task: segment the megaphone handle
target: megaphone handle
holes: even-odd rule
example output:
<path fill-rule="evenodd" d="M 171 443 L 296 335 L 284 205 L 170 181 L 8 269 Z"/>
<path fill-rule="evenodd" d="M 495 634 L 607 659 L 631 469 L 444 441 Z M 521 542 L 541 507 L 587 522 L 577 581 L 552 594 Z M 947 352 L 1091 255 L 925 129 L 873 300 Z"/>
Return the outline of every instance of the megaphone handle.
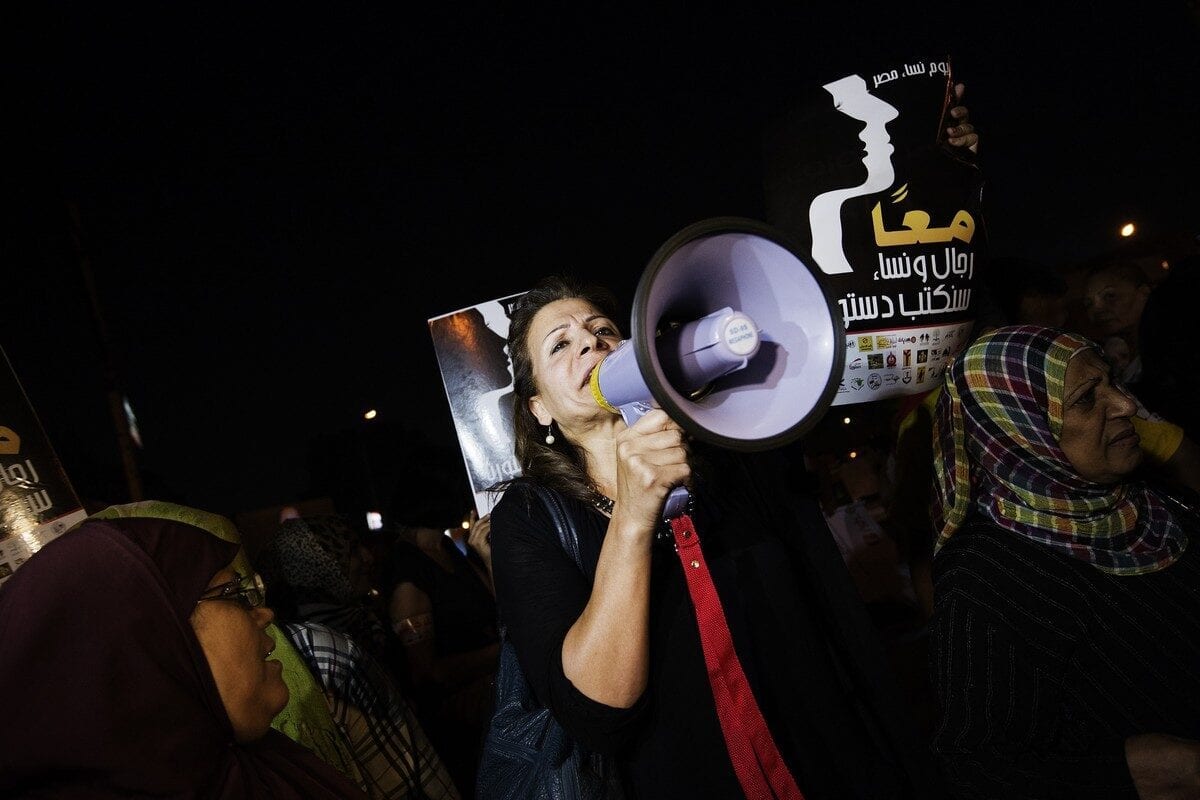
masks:
<path fill-rule="evenodd" d="M 686 512 L 690 496 L 686 487 L 681 486 L 673 488 L 664 504 L 663 519 L 668 520 L 675 518 Z M 627 425 L 631 426 L 654 407 L 649 403 L 638 401 L 619 406 L 619 410 Z"/>
<path fill-rule="evenodd" d="M 681 515 L 687 511 L 688 504 L 690 497 L 688 489 L 683 486 L 673 488 L 668 497 L 664 506 L 663 515 L 664 520 L 671 520 Z"/>

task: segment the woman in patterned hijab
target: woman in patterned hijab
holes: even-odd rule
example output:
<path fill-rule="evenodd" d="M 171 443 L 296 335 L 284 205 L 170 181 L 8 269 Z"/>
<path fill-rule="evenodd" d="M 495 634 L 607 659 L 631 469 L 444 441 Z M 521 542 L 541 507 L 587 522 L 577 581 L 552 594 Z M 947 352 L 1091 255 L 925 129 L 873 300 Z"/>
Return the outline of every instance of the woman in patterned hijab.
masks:
<path fill-rule="evenodd" d="M 1182 552 L 1188 540 L 1164 496 L 1143 484 L 1091 479 L 1083 474 L 1062 442 L 1065 416 L 1094 409 L 1066 401 L 1086 399 L 1097 390 L 1086 380 L 1081 397 L 1068 396 L 1064 384 L 1069 363 L 1084 352 L 1099 360 L 1099 346 L 1079 336 L 1030 326 L 997 329 L 970 346 L 951 367 L 936 413 L 934 434 L 937 444 L 934 516 L 939 550 L 974 511 L 1000 527 L 1119 575 L 1152 572 L 1170 565 Z M 1137 437 L 1129 420 L 1137 401 L 1105 377 L 1106 387 L 1127 405 L 1120 422 L 1098 435 L 1108 438 L 1102 459 L 1122 462 L 1108 467 L 1123 479 L 1140 461 Z"/>
<path fill-rule="evenodd" d="M 311 515 L 284 520 L 277 534 L 254 559 L 267 585 L 268 600 L 276 606 L 286 635 L 324 685 L 332 715 L 351 743 L 372 798 L 398 797 L 455 800 L 460 795 L 401 689 L 386 642 L 388 632 L 370 604 L 370 573 L 355 530 L 339 515 Z"/>
<path fill-rule="evenodd" d="M 394 658 L 387 645 L 388 631 L 372 603 L 369 576 L 364 560 L 364 552 L 352 527 L 339 515 L 312 515 L 285 520 L 276 535 L 255 558 L 255 564 L 267 583 L 269 599 L 282 621 L 308 621 L 326 625 L 349 636 L 361 647 L 386 664 Z"/>
<path fill-rule="evenodd" d="M 1188 543 L 1197 532 L 1195 510 L 1146 480 L 1139 470 L 1142 454 L 1133 424 L 1137 401 L 1115 381 L 1095 342 L 1055 329 L 1016 325 L 997 329 L 977 339 L 952 363 L 935 413 L 934 610 L 930 632 L 930 661 L 939 717 L 932 744 L 956 798 L 1200 797 L 1200 634 L 1200 553 Z"/>

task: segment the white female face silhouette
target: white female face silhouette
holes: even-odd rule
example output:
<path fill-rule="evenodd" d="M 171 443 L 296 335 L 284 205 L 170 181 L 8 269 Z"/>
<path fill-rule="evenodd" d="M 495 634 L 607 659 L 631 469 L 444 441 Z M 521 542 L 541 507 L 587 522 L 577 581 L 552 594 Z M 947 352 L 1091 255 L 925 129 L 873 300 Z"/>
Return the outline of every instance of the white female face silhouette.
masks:
<path fill-rule="evenodd" d="M 898 109 L 870 93 L 863 78 L 856 73 L 824 85 L 824 89 L 832 96 L 834 107 L 843 114 L 866 124 L 858 136 L 865 146 L 865 154 L 862 161 L 867 170 L 866 180 L 860 186 L 835 189 L 816 196 L 810 205 L 809 219 L 813 242 L 812 257 L 825 274 L 840 274 L 852 272 L 842 244 L 841 207 L 851 198 L 887 190 L 896 179 L 891 157 L 894 151 L 886 124 L 899 116 Z"/>
<path fill-rule="evenodd" d="M 870 170 L 872 163 L 890 167 L 890 156 L 894 150 L 885 124 L 899 117 L 899 112 L 895 107 L 871 94 L 868 90 L 865 82 L 859 75 L 851 75 L 823 86 L 831 94 L 836 109 L 843 114 L 866 123 L 866 127 L 860 132 L 859 137 L 866 146 L 866 156 L 863 160 Z"/>

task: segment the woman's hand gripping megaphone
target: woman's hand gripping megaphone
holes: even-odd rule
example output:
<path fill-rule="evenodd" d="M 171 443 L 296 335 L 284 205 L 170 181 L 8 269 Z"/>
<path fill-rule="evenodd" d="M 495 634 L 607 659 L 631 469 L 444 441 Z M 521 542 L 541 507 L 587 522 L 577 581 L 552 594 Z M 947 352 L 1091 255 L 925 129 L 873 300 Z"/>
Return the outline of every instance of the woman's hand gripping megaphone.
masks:
<path fill-rule="evenodd" d="M 758 351 L 762 339 L 758 327 L 747 315 L 726 306 L 699 319 L 664 332 L 655 341 L 659 364 L 673 387 L 684 396 L 692 395 L 722 376 L 744 368 Z M 658 405 L 640 369 L 631 340 L 625 340 L 592 370 L 590 384 L 593 397 L 600 406 L 620 415 L 631 428 Z M 676 486 L 667 498 L 662 514 L 664 519 L 674 518 L 686 510 L 689 497 L 685 486 Z"/>

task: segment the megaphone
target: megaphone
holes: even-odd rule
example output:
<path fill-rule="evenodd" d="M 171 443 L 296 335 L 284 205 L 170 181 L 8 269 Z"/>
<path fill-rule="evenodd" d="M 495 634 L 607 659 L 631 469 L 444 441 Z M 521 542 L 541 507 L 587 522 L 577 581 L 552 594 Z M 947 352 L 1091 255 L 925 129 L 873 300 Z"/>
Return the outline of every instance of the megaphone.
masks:
<path fill-rule="evenodd" d="M 827 286 L 802 260 L 780 232 L 760 221 L 739 217 L 721 217 L 699 221 L 679 231 L 658 249 L 643 272 L 634 299 L 629 336 L 591 372 L 591 389 L 598 405 L 623 416 L 630 426 L 657 404 L 694 437 L 731 450 L 754 451 L 781 447 L 805 434 L 827 411 L 840 383 L 845 357 L 845 329 Z M 668 520 L 684 512 L 688 498 L 687 488 L 679 487 L 671 492 L 663 513 Z"/>

